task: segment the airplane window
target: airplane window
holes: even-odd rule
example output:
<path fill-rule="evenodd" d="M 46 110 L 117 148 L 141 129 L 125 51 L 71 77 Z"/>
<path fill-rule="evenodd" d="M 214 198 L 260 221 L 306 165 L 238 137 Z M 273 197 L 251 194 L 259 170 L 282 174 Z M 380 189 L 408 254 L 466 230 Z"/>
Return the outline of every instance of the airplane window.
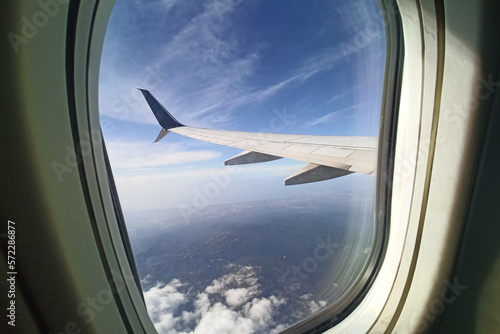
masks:
<path fill-rule="evenodd" d="M 355 299 L 358 294 L 357 286 L 370 269 L 369 260 L 377 255 L 375 217 L 377 170 L 377 150 L 386 56 L 385 24 L 379 3 L 375 0 L 333 1 L 239 1 L 233 0 L 181 1 L 169 0 L 141 2 L 130 0 L 118 0 L 109 21 L 102 54 L 99 89 L 100 120 L 149 314 L 159 333 L 277 333 Z"/>

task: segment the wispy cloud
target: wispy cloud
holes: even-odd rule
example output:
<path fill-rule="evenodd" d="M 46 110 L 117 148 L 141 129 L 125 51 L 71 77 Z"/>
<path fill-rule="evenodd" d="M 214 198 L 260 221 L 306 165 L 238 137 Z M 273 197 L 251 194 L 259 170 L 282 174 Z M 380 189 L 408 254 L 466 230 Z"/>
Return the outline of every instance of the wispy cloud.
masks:
<path fill-rule="evenodd" d="M 305 123 L 303 127 L 309 127 L 317 125 L 323 123 L 331 122 L 332 121 L 341 118 L 345 117 L 349 114 L 347 112 L 355 109 L 356 107 L 357 106 L 352 106 L 350 107 L 345 108 L 338 110 L 336 110 L 325 115 L 321 117 L 317 118 Z"/>
<path fill-rule="evenodd" d="M 104 93 L 111 102 L 107 106 L 105 102 L 101 107 L 103 113 L 113 117 L 140 122 L 154 122 L 154 118 L 149 115 L 140 95 L 133 91 L 134 87 L 125 87 L 132 84 L 157 88 L 153 91 L 161 101 L 168 101 L 167 106 L 187 122 L 198 120 L 200 116 L 217 107 L 222 103 L 238 94 L 245 79 L 253 73 L 259 57 L 258 50 L 243 54 L 237 39 L 232 32 L 231 15 L 240 2 L 229 0 L 214 0 L 207 3 L 203 11 L 189 20 L 172 38 L 164 37 L 167 42 L 154 41 L 150 48 L 157 51 L 151 53 L 151 60 L 136 71 L 132 71 L 125 80 L 116 77 L 117 81 L 125 84 L 113 87 Z"/>
<path fill-rule="evenodd" d="M 166 13 L 170 12 L 174 6 L 180 2 L 182 1 L 176 0 L 160 0 L 160 4 L 162 5 L 163 9 L 165 12 Z"/>
<path fill-rule="evenodd" d="M 315 126 L 320 124 L 329 123 L 342 118 L 350 117 L 354 117 L 360 110 L 360 108 L 364 108 L 370 105 L 366 102 L 361 102 L 357 104 L 347 107 L 340 109 L 335 110 L 320 117 L 311 120 L 305 123 L 303 127 L 308 127 Z"/>
<path fill-rule="evenodd" d="M 331 69 L 337 65 L 339 60 L 343 57 L 343 55 L 339 48 L 329 48 L 329 49 L 320 54 L 305 60 L 296 68 L 291 70 L 289 76 L 280 81 L 263 88 L 257 89 L 252 89 L 252 87 L 240 87 L 239 93 L 231 99 L 226 100 L 224 107 L 233 110 L 241 106 L 265 100 L 273 96 L 284 89 L 294 84 L 298 84 L 302 83 L 311 77 L 317 74 Z M 218 105 L 213 108 L 201 111 L 197 116 L 201 116 L 216 108 L 222 107 Z"/>
<path fill-rule="evenodd" d="M 194 162 L 212 159 L 219 157 L 220 153 L 216 151 L 206 150 L 190 151 L 186 151 L 178 145 L 165 143 L 156 143 L 124 142 L 115 142 L 111 141 L 106 143 L 113 169 L 137 169 L 151 167 L 155 167 Z"/>
<path fill-rule="evenodd" d="M 142 86 L 153 91 L 158 99 L 172 112 L 186 123 L 205 127 L 214 122 L 232 122 L 233 112 L 239 107 L 266 100 L 290 86 L 302 83 L 317 74 L 333 68 L 344 55 L 338 47 L 333 47 L 298 63 L 286 73 L 274 78 L 275 82 L 264 86 L 256 84 L 252 79 L 259 69 L 262 53 L 268 47 L 264 44 L 244 45 L 238 38 L 236 26 L 240 1 L 230 0 L 212 0 L 207 3 L 203 10 L 187 21 L 173 37 L 165 37 L 165 42 L 156 41 L 150 56 L 150 61 L 135 67 L 129 74 L 116 74 L 107 81 L 119 83 L 102 90 L 102 94 L 108 102 L 101 105 L 102 113 L 113 117 L 137 122 L 156 123 L 141 95 L 135 90 L 135 86 Z M 168 1 L 168 9 L 174 4 Z"/>
<path fill-rule="evenodd" d="M 326 101 L 326 104 L 330 104 L 331 103 L 347 96 L 352 93 L 353 89 L 349 89 L 344 92 L 337 94 L 333 96 Z"/>

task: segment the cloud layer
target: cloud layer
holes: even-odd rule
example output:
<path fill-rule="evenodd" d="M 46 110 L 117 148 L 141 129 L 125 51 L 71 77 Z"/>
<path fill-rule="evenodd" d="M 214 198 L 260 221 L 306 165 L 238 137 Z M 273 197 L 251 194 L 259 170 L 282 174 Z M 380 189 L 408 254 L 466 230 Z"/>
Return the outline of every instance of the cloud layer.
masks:
<path fill-rule="evenodd" d="M 240 334 L 263 333 L 277 333 L 289 327 L 292 323 L 280 323 L 280 312 L 287 303 L 289 299 L 272 295 L 262 297 L 262 292 L 255 269 L 251 266 L 239 266 L 232 264 L 225 266 L 231 272 L 215 280 L 202 291 L 193 291 L 194 287 L 175 278 L 167 284 L 159 282 L 144 293 L 146 303 L 149 314 L 159 334 L 172 334 L 176 333 L 189 334 L 215 334 L 234 333 Z M 326 306 L 327 302 L 323 300 L 315 301 L 312 294 L 307 294 L 300 297 L 302 311 L 297 313 L 303 318 L 318 311 Z M 148 275 L 143 281 L 144 285 L 149 282 L 152 278 Z M 288 313 L 285 318 L 290 319 Z"/>
<path fill-rule="evenodd" d="M 216 158 L 220 156 L 220 152 L 209 150 L 202 150 L 188 151 L 176 144 L 164 143 L 153 144 L 149 142 L 129 142 L 109 141 L 107 145 L 111 160 L 112 167 L 116 169 L 129 169 L 164 166 L 168 165 L 183 164 Z"/>
<path fill-rule="evenodd" d="M 277 324 L 273 319 L 281 305 L 285 305 L 288 300 L 274 296 L 262 297 L 260 288 L 255 270 L 250 266 L 242 266 L 228 265 L 234 271 L 215 280 L 201 292 L 196 293 L 194 301 L 190 301 L 189 295 L 190 287 L 176 278 L 167 284 L 159 282 L 153 287 L 144 293 L 146 304 L 151 318 L 156 328 L 160 334 L 186 333 L 195 334 L 211 334 L 236 333 L 240 334 L 261 333 L 276 333 L 286 328 L 287 324 Z"/>

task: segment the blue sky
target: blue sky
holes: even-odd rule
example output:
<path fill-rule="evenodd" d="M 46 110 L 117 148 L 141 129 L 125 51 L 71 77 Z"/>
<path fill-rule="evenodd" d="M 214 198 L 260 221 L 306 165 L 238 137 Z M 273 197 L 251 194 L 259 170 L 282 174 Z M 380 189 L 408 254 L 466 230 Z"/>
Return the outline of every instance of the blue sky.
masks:
<path fill-rule="evenodd" d="M 182 123 L 194 126 L 232 130 L 302 134 L 376 136 L 378 131 L 385 56 L 384 24 L 376 0 L 337 1 L 244 1 L 222 0 L 194 1 L 168 0 L 145 1 L 117 0 L 107 30 L 102 57 L 100 79 L 100 105 L 101 123 L 123 207 L 127 211 L 168 208 L 193 205 L 198 193 L 205 194 L 209 204 L 216 204 L 292 196 L 325 191 L 354 182 L 365 182 L 366 176 L 350 176 L 339 179 L 305 185 L 285 187 L 282 180 L 302 167 L 306 163 L 284 159 L 273 162 L 240 167 L 233 173 L 223 166 L 223 161 L 237 154 L 240 150 L 190 139 L 172 133 L 158 143 L 151 144 L 161 129 L 137 88 L 147 88 Z"/>

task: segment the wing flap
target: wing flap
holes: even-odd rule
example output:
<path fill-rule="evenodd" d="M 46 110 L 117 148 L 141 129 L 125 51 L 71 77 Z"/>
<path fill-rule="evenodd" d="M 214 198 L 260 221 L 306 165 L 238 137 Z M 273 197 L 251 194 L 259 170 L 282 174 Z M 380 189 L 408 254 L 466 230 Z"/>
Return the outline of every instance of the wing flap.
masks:
<path fill-rule="evenodd" d="M 281 159 L 281 157 L 250 151 L 245 151 L 229 159 L 224 162 L 225 165 L 233 165 L 250 164 L 255 163 L 266 162 Z"/>
<path fill-rule="evenodd" d="M 171 131 L 182 135 L 212 143 L 235 147 L 243 150 L 302 161 L 337 168 L 338 164 L 351 166 L 349 171 L 365 174 L 372 174 L 376 169 L 376 148 L 366 148 L 367 145 L 359 148 L 347 148 L 343 145 L 341 146 L 291 143 L 285 140 L 280 140 L 280 134 L 272 134 L 273 140 L 263 141 L 261 133 L 253 133 L 254 139 L 250 138 L 248 131 L 243 137 L 238 137 L 239 132 L 235 131 L 204 129 L 186 126 L 171 129 Z M 368 139 L 365 144 L 369 143 Z"/>
<path fill-rule="evenodd" d="M 314 164 L 309 164 L 303 168 L 296 173 L 287 178 L 284 182 L 286 186 L 291 185 L 303 184 L 308 183 L 322 181 L 339 177 L 347 175 L 353 173 L 348 170 L 349 166 L 344 166 L 348 168 L 337 168 L 325 166 Z"/>

